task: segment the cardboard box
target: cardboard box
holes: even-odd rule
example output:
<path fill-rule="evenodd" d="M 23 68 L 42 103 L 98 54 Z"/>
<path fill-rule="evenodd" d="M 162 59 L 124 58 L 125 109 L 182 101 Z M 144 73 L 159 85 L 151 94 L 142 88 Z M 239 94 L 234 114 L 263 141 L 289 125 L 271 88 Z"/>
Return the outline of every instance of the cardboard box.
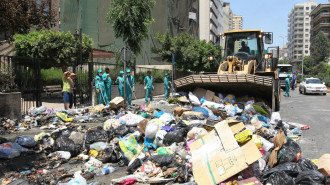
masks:
<path fill-rule="evenodd" d="M 121 106 L 125 106 L 124 102 L 124 98 L 122 97 L 116 97 L 110 101 L 109 104 L 111 108 L 111 109 L 115 109 Z"/>
<path fill-rule="evenodd" d="M 194 94 L 199 98 L 197 99 L 199 99 L 204 96 L 205 96 L 205 95 L 207 91 L 206 89 L 200 88 L 196 88 L 193 93 Z"/>
<path fill-rule="evenodd" d="M 206 100 L 211 101 L 213 101 L 213 99 L 215 95 L 215 93 L 213 91 L 207 90 L 204 96 Z"/>
<path fill-rule="evenodd" d="M 217 96 L 213 96 L 212 102 L 213 101 L 217 103 L 221 102 L 220 101 L 220 98 Z"/>
<path fill-rule="evenodd" d="M 326 177 L 330 175 L 330 154 L 325 154 L 321 156 L 321 159 L 320 157 L 317 163 L 318 169 L 325 177 Z"/>
<path fill-rule="evenodd" d="M 225 120 L 215 125 L 215 129 L 210 132 L 200 139 L 197 140 L 189 146 L 192 153 L 192 168 L 195 181 L 200 185 L 205 184 L 205 185 L 221 183 L 232 176 L 245 169 L 250 165 L 262 157 L 262 156 L 258 149 L 252 140 L 249 141 L 240 146 L 235 139 L 234 134 L 237 133 L 245 127 L 243 123 L 232 120 Z"/>

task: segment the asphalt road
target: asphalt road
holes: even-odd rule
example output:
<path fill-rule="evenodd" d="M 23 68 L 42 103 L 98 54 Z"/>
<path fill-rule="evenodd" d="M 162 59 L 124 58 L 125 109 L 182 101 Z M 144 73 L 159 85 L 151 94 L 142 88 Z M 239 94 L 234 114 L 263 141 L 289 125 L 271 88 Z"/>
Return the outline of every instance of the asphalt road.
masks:
<path fill-rule="evenodd" d="M 283 121 L 288 121 L 295 122 L 311 126 L 309 130 L 304 131 L 298 143 L 301 147 L 302 151 L 302 157 L 306 158 L 315 159 L 320 157 L 326 153 L 330 153 L 330 144 L 329 146 L 330 138 L 330 96 L 329 92 L 326 96 L 320 95 L 307 95 L 299 94 L 298 88 L 294 91 L 290 91 L 291 97 L 284 97 L 282 92 L 281 106 L 280 113 Z"/>

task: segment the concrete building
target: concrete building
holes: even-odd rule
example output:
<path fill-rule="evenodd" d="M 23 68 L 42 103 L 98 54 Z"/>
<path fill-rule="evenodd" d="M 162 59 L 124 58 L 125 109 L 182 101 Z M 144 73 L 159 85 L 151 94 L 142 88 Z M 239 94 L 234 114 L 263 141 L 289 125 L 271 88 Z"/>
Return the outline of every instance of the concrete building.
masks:
<path fill-rule="evenodd" d="M 230 3 L 228 2 L 224 2 L 223 5 L 223 31 L 226 32 L 224 31 L 229 31 L 233 30 L 233 13 L 230 7 Z"/>
<path fill-rule="evenodd" d="M 233 23 L 232 21 L 233 30 L 242 30 L 243 28 L 243 17 L 239 15 L 235 15 L 234 13 L 233 18 Z"/>
<path fill-rule="evenodd" d="M 199 29 L 199 39 L 202 40 L 210 41 L 214 43 L 218 42 L 217 41 L 220 33 L 223 33 L 223 1 L 221 0 L 199 0 L 199 24 L 200 22 Z"/>
<path fill-rule="evenodd" d="M 330 43 L 330 4 L 320 4 L 311 12 L 310 16 L 311 20 L 311 32 L 310 30 L 311 37 L 311 45 L 312 45 L 316 35 L 321 31 L 323 32 L 328 39 L 329 45 Z"/>
<path fill-rule="evenodd" d="M 154 38 L 157 33 L 164 33 L 167 29 L 171 36 L 177 36 L 182 33 L 189 33 L 196 39 L 200 37 L 199 30 L 199 15 L 200 4 L 199 0 L 156 0 L 156 4 L 152 12 L 152 16 L 155 21 L 149 27 L 148 39 L 142 42 L 142 50 L 140 54 L 136 59 L 136 65 L 141 66 L 147 65 L 150 67 L 152 66 L 169 65 L 170 63 L 164 61 L 156 54 L 152 52 L 152 47 L 157 47 L 158 42 Z M 61 20 L 60 25 L 61 31 L 75 33 L 77 30 L 82 29 L 82 33 L 86 34 L 93 39 L 93 48 L 111 51 L 120 50 L 124 45 L 122 38 L 116 38 L 115 36 L 113 27 L 107 23 L 105 19 L 111 5 L 111 0 L 81 0 L 77 1 L 67 0 L 61 0 L 60 13 Z M 106 62 L 110 64 L 115 64 L 115 59 L 95 59 L 95 62 Z M 215 6 L 215 4 L 212 0 L 213 4 L 207 4 L 210 13 L 210 7 Z M 210 23 L 206 26 L 210 29 Z M 220 2 L 219 0 L 215 2 Z"/>
<path fill-rule="evenodd" d="M 295 4 L 288 16 L 288 57 L 297 67 L 297 63 L 302 61 L 303 56 L 309 56 L 310 54 L 310 27 L 311 29 L 310 22 L 310 12 L 315 8 L 317 4 L 316 1 L 309 1 L 307 2 Z"/>

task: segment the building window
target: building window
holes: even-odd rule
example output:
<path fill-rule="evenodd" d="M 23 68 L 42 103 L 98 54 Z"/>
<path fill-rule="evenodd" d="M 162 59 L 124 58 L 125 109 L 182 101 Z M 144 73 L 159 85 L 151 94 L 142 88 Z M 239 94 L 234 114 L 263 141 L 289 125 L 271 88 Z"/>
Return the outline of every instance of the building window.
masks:
<path fill-rule="evenodd" d="M 305 39 L 305 42 L 309 42 L 309 40 L 307 39 Z"/>
<path fill-rule="evenodd" d="M 305 37 L 308 37 L 308 34 L 305 34 Z"/>
<path fill-rule="evenodd" d="M 307 12 L 306 11 L 306 15 L 309 15 L 311 13 Z"/>
<path fill-rule="evenodd" d="M 308 48 L 308 45 L 305 45 L 305 48 Z"/>
<path fill-rule="evenodd" d="M 309 18 L 307 17 L 304 19 L 307 21 L 309 21 Z"/>
<path fill-rule="evenodd" d="M 305 50 L 305 54 L 308 54 L 308 50 Z"/>
<path fill-rule="evenodd" d="M 306 10 L 309 10 L 309 7 L 306 7 Z"/>
<path fill-rule="evenodd" d="M 305 32 L 309 32 L 309 29 L 305 29 Z"/>
<path fill-rule="evenodd" d="M 309 23 L 305 23 L 305 26 L 309 26 Z"/>

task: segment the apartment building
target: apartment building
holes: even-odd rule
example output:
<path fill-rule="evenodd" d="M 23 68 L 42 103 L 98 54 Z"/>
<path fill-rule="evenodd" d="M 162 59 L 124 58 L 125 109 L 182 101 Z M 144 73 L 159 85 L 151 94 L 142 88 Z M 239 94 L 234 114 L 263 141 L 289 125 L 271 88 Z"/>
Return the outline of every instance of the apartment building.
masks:
<path fill-rule="evenodd" d="M 311 12 L 310 16 L 311 20 L 311 32 L 310 30 L 311 38 L 311 46 L 317 34 L 321 31 L 323 32 L 328 39 L 329 45 L 330 43 L 330 4 L 320 4 Z"/>
<path fill-rule="evenodd" d="M 307 1 L 309 2 L 299 3 L 294 5 L 288 16 L 288 58 L 292 61 L 297 65 L 297 62 L 301 62 L 304 55 L 305 56 L 309 56 L 310 54 L 310 31 L 311 27 L 310 22 L 310 14 L 315 7 L 316 7 L 317 3 L 316 1 Z"/>
<path fill-rule="evenodd" d="M 218 39 L 220 33 L 223 33 L 223 0 L 199 0 L 199 39 L 202 40 L 210 41 L 214 43 L 216 43 Z"/>
<path fill-rule="evenodd" d="M 243 28 L 243 17 L 239 15 L 235 15 L 234 13 L 232 21 L 233 30 L 242 30 Z"/>
<path fill-rule="evenodd" d="M 223 5 L 223 31 L 229 31 L 233 30 L 233 13 L 230 7 L 230 3 L 228 2 L 224 2 Z"/>

